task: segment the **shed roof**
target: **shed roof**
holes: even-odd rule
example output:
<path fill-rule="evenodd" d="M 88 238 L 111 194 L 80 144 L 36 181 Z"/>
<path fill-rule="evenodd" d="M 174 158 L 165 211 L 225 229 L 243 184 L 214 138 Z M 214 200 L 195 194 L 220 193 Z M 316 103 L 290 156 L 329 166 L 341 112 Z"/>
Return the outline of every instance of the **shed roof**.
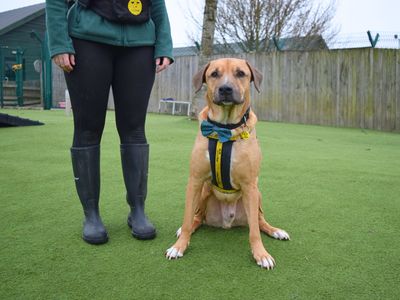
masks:
<path fill-rule="evenodd" d="M 0 36 L 24 24 L 41 15 L 45 13 L 45 3 L 37 4 L 16 9 L 3 12 L 0 13 Z"/>

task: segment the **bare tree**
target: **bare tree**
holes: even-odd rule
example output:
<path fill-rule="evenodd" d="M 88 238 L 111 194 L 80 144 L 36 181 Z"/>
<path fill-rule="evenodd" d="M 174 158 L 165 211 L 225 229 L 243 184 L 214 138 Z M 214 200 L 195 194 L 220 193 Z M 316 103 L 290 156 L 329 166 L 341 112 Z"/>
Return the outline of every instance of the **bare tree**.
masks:
<path fill-rule="evenodd" d="M 205 4 L 203 18 L 202 35 L 200 48 L 199 59 L 199 69 L 204 65 L 205 65 L 208 59 L 213 53 L 213 49 L 215 29 L 217 12 L 218 0 L 205 0 Z M 191 118 L 196 120 L 200 109 L 200 104 L 204 97 L 204 92 L 200 92 L 194 96 L 192 102 L 192 107 Z"/>
<path fill-rule="evenodd" d="M 223 44 L 228 45 L 234 43 L 240 47 L 242 51 L 249 52 L 258 52 L 267 50 L 271 48 L 272 39 L 278 40 L 285 37 L 288 38 L 302 37 L 303 47 L 305 41 L 311 41 L 313 36 L 314 37 L 323 35 L 325 40 L 330 39 L 337 33 L 331 23 L 335 13 L 336 1 L 332 0 L 326 5 L 316 4 L 316 1 L 310 0 L 220 0 L 219 2 L 217 19 L 216 24 L 216 41 Z"/>
<path fill-rule="evenodd" d="M 223 46 L 232 50 L 250 52 L 260 52 L 275 49 L 277 45 L 273 42 L 281 42 L 286 40 L 289 44 L 286 48 L 295 49 L 314 49 L 319 46 L 326 47 L 325 42 L 329 42 L 334 38 L 338 31 L 331 23 L 336 11 L 336 0 L 331 0 L 328 2 L 320 0 L 218 0 L 218 12 L 215 22 L 215 43 Z M 196 14 L 189 12 L 188 18 L 192 20 L 198 31 L 204 30 L 203 23 L 196 18 Z M 199 41 L 194 33 L 189 34 L 194 42 Z M 232 49 L 232 46 L 237 48 Z"/>
<path fill-rule="evenodd" d="M 216 20 L 217 12 L 218 0 L 206 0 L 205 3 L 202 34 L 201 47 L 200 51 L 201 55 L 208 56 L 212 55 L 213 49 Z"/>

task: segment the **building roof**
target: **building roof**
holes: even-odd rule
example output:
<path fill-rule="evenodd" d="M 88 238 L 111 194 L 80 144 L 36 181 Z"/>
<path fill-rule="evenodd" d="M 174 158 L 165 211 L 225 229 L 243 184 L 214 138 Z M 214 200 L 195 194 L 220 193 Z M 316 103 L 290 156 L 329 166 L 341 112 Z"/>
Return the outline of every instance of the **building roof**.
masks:
<path fill-rule="evenodd" d="M 307 51 L 314 50 L 329 49 L 325 41 L 322 36 L 318 35 L 316 36 L 302 37 L 298 37 L 282 38 L 277 41 L 278 45 L 276 45 L 273 40 L 269 40 L 266 44 L 264 51 L 267 52 L 279 50 L 286 51 Z M 213 49 L 214 54 L 241 54 L 245 52 L 245 46 L 243 46 L 239 43 L 230 43 L 228 44 L 214 44 Z M 198 47 L 194 46 L 189 46 L 187 47 L 180 47 L 172 49 L 175 57 L 184 56 L 197 55 L 199 51 Z"/>
<path fill-rule="evenodd" d="M 45 3 L 37 4 L 16 9 L 3 12 L 0 13 L 0 36 L 20 26 L 45 13 Z"/>

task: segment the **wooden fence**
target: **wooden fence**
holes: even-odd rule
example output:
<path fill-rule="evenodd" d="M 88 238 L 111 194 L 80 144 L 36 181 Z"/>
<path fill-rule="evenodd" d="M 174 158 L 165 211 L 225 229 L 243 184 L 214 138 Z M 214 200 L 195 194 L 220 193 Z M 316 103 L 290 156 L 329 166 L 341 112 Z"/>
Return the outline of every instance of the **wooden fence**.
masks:
<path fill-rule="evenodd" d="M 252 106 L 260 120 L 295 123 L 373 129 L 387 131 L 400 131 L 400 50 L 374 49 L 355 49 L 305 52 L 276 52 L 265 54 L 248 54 L 240 56 L 251 62 L 264 76 L 260 93 L 253 92 Z M 175 63 L 167 70 L 158 75 L 152 94 L 148 111 L 157 112 L 159 98 L 172 98 L 183 101 L 191 101 L 193 97 L 193 89 L 191 80 L 197 69 L 198 58 L 194 56 L 177 57 Z"/>
<path fill-rule="evenodd" d="M 22 100 L 23 98 L 22 106 L 36 105 L 40 105 L 42 102 L 41 97 L 42 99 L 41 93 L 40 80 L 30 80 L 28 81 L 23 81 L 23 89 L 22 96 L 23 94 Z M 14 81 L 4 81 L 3 84 L 3 105 L 8 106 L 18 106 L 17 87 L 17 83 Z"/>

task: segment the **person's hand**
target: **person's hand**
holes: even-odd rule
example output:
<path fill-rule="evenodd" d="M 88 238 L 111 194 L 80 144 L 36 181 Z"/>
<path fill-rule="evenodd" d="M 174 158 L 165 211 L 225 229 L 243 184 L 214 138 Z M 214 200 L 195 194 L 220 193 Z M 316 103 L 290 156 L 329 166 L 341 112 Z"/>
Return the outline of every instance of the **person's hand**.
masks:
<path fill-rule="evenodd" d="M 170 58 L 166 57 L 159 57 L 161 58 L 156 58 L 156 73 L 159 73 L 167 68 L 171 63 L 171 62 Z"/>
<path fill-rule="evenodd" d="M 70 72 L 74 70 L 73 69 L 75 65 L 75 56 L 72 54 L 66 53 L 62 53 L 64 54 L 59 54 L 53 57 L 53 59 L 54 63 L 66 72 Z"/>

